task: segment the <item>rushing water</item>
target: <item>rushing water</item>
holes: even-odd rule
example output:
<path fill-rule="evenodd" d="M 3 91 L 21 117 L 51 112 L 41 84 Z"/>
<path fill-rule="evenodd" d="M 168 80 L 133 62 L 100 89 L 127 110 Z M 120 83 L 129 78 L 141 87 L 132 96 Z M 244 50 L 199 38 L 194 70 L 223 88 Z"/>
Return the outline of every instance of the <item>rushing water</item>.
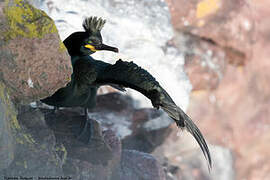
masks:
<path fill-rule="evenodd" d="M 82 22 L 85 17 L 94 16 L 102 17 L 108 21 L 102 30 L 103 40 L 106 44 L 118 47 L 121 53 L 117 54 L 108 52 L 98 52 L 93 55 L 96 59 L 100 59 L 108 62 L 113 63 L 120 58 L 127 61 L 133 61 L 150 72 L 154 76 L 173 98 L 177 104 L 185 110 L 189 101 L 189 95 L 191 88 L 189 81 L 183 69 L 184 61 L 184 54 L 174 48 L 166 46 L 166 42 L 173 37 L 173 30 L 170 21 L 170 17 L 169 10 L 166 3 L 161 0 L 75 0 L 40 0 L 38 1 L 33 1 L 36 7 L 42 9 L 53 18 L 59 31 L 62 41 L 74 31 L 83 31 Z M 150 101 L 140 94 L 132 90 L 128 90 L 127 94 L 131 94 L 134 98 L 138 100 L 140 106 L 147 107 L 151 106 Z"/>

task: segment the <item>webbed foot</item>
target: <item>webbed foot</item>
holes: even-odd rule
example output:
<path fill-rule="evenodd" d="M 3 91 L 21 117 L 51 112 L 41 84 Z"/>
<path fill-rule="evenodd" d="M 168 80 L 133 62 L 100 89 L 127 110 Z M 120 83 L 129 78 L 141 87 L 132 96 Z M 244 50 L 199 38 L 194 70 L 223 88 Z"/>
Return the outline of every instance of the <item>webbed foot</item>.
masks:
<path fill-rule="evenodd" d="M 87 117 L 83 126 L 80 131 L 80 132 L 77 133 L 76 138 L 80 141 L 86 144 L 90 144 L 94 142 L 92 141 L 99 141 L 104 142 L 103 136 L 102 134 L 102 130 L 100 125 L 99 122 L 96 121 Z"/>
<path fill-rule="evenodd" d="M 95 120 L 88 117 L 88 113 L 86 109 L 85 118 L 85 119 L 80 128 L 74 128 L 77 130 L 74 132 L 76 137 L 78 141 L 83 142 L 83 143 L 95 148 L 107 146 L 107 144 L 104 139 L 104 136 L 102 132 L 102 128 L 99 122 Z M 108 148 L 110 149 L 109 146 Z"/>

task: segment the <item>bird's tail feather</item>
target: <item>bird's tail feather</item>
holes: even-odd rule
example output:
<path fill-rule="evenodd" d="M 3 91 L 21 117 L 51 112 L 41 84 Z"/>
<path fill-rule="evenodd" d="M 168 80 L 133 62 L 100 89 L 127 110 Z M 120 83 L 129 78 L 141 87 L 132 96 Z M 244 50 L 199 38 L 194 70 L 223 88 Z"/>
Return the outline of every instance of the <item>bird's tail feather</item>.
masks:
<path fill-rule="evenodd" d="M 195 138 L 201 149 L 208 164 L 208 167 L 209 171 L 211 170 L 212 166 L 212 162 L 210 153 L 208 147 L 204 138 L 198 127 L 196 126 L 189 116 L 182 111 L 181 108 L 180 108 L 173 103 L 170 103 L 168 102 L 164 104 L 164 101 L 161 107 L 164 111 L 175 121 L 178 127 L 182 128 L 186 128 L 188 132 L 190 132 L 194 138 Z"/>
<path fill-rule="evenodd" d="M 208 162 L 208 167 L 209 171 L 211 170 L 212 166 L 212 162 L 209 150 L 205 140 L 202 134 L 198 128 L 190 118 L 186 115 L 185 120 L 185 126 L 188 132 L 190 132 L 194 138 L 195 138 L 201 149 L 207 162 Z"/>

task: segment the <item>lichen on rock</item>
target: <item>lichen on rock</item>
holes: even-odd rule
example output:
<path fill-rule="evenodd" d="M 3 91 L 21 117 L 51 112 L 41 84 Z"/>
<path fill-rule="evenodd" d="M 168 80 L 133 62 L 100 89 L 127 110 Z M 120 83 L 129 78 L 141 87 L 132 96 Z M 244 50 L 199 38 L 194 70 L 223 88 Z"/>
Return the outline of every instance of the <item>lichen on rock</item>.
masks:
<path fill-rule="evenodd" d="M 19 126 L 16 117 L 16 113 L 9 98 L 5 88 L 3 84 L 1 82 L 0 85 L 0 151 L 0 170 L 6 168 L 7 168 L 14 158 L 14 139 L 12 135 L 11 131 L 12 127 L 14 129 L 19 128 Z"/>
<path fill-rule="evenodd" d="M 9 90 L 9 94 L 11 98 L 16 104 L 21 103 L 28 103 L 45 97 L 53 94 L 58 89 L 66 85 L 72 72 L 70 58 L 62 42 L 59 37 L 54 21 L 43 11 L 35 8 L 25 0 L 8 0 L 0 3 L 0 75 L 0 81 L 4 82 L 6 86 Z"/>
<path fill-rule="evenodd" d="M 13 39 L 18 36 L 21 36 L 31 38 L 36 37 L 41 38 L 45 35 L 49 33 L 54 33 L 58 32 L 53 22 L 46 14 L 46 13 L 41 10 L 36 9 L 25 1 L 26 0 L 6 0 L 5 2 L 6 4 L 6 8 L 5 6 L 4 12 L 7 17 L 9 25 L 9 31 L 6 32 L 5 37 L 8 39 Z"/>

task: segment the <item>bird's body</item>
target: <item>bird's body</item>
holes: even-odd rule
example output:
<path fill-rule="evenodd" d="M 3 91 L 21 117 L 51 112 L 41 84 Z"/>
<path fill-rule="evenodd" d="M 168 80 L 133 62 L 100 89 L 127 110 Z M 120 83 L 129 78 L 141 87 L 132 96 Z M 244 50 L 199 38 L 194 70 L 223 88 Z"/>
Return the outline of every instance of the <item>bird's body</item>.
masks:
<path fill-rule="evenodd" d="M 96 101 L 96 97 L 98 86 L 94 85 L 83 85 L 74 79 L 74 74 L 72 74 L 71 79 L 71 80 L 65 87 L 61 88 L 58 90 L 51 96 L 42 100 L 40 100 L 44 103 L 57 107 L 79 107 L 88 108 L 90 109 L 95 107 Z M 80 56 L 82 57 L 77 56 L 71 57 L 73 67 L 77 60 L 82 60 L 94 65 L 97 60 L 93 59 L 92 57 L 87 55 L 88 56 Z M 98 65 L 96 69 L 102 69 L 102 66 L 98 67 Z"/>
<path fill-rule="evenodd" d="M 106 50 L 118 52 L 118 48 L 111 47 L 103 44 L 100 32 L 101 29 L 105 23 L 104 20 L 91 17 L 84 20 L 83 26 L 86 32 L 76 32 L 70 35 L 64 42 L 65 45 L 71 57 L 73 72 L 70 83 L 68 83 L 66 87 L 59 89 L 56 93 L 49 97 L 42 100 L 44 103 L 58 107 L 75 107 L 77 106 L 86 108 L 92 108 L 95 106 L 97 89 L 103 85 L 109 85 L 113 84 L 122 87 L 126 87 L 134 89 L 138 91 L 151 100 L 152 103 L 155 108 L 162 108 L 176 123 L 178 127 L 184 128 L 191 133 L 198 143 L 207 161 L 210 168 L 211 168 L 211 156 L 207 145 L 199 129 L 187 115 L 177 106 L 169 95 L 160 85 L 152 75 L 132 62 L 127 62 L 119 60 L 114 64 L 110 64 L 102 61 L 96 60 L 89 55 L 99 50 Z M 85 125 L 83 132 L 87 131 L 87 128 L 91 126 L 91 122 Z"/>

